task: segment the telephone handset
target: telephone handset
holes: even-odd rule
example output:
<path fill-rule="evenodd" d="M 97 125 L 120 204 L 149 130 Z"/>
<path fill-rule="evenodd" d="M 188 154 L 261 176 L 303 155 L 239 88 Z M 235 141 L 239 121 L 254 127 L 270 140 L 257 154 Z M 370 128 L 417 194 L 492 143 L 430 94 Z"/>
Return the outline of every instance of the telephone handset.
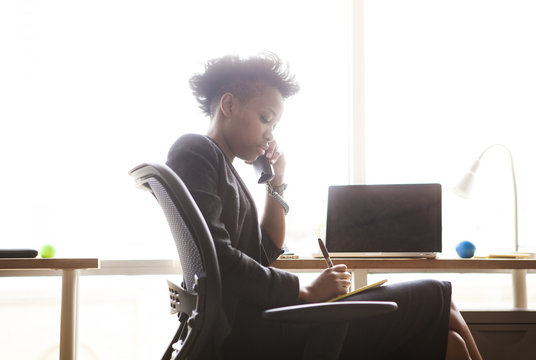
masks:
<path fill-rule="evenodd" d="M 253 162 L 253 166 L 256 172 L 258 179 L 258 184 L 266 183 L 274 178 L 274 171 L 269 159 L 265 155 L 261 155 Z"/>

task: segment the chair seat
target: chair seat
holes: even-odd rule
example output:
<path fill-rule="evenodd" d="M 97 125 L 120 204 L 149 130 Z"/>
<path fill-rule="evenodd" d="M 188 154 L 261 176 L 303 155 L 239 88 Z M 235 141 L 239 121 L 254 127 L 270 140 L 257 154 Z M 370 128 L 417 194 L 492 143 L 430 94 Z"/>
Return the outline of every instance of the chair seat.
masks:
<path fill-rule="evenodd" d="M 270 309 L 263 312 L 263 318 L 271 320 L 299 322 L 325 322 L 348 321 L 370 317 L 394 311 L 398 308 L 396 302 L 380 301 L 342 301 L 340 302 L 333 302 L 306 304 L 282 307 Z"/>

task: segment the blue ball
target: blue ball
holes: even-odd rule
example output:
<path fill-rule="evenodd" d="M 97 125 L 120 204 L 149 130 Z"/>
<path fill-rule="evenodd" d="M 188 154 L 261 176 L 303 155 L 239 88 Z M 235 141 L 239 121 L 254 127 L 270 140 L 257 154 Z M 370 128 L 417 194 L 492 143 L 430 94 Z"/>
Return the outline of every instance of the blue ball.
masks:
<path fill-rule="evenodd" d="M 469 258 L 473 257 L 476 249 L 476 247 L 472 242 L 468 241 L 461 241 L 456 247 L 456 251 L 461 258 Z"/>

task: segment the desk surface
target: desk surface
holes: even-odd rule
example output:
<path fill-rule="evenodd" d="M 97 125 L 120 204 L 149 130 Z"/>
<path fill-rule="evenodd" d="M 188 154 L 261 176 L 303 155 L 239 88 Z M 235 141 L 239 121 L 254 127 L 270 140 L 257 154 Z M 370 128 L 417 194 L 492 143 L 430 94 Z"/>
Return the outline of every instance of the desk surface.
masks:
<path fill-rule="evenodd" d="M 334 264 L 346 264 L 349 269 L 463 269 L 491 269 L 502 269 L 506 270 L 511 269 L 536 269 L 536 259 L 405 259 L 397 258 L 367 259 L 345 258 L 333 258 Z M 10 258 L 0 258 L 0 270 L 31 269 L 98 269 L 100 264 L 99 259 L 95 258 L 54 258 L 50 259 L 34 258 L 30 259 Z M 318 258 L 301 258 L 299 259 L 281 259 L 274 262 L 273 266 L 281 269 L 296 270 L 321 270 L 326 268 L 326 263 L 324 259 Z"/>
<path fill-rule="evenodd" d="M 84 269 L 99 268 L 99 259 L 95 258 L 50 258 L 46 259 L 40 258 L 0 258 L 0 270 L 32 269 L 52 269 L 56 270 L 71 269 Z"/>
<path fill-rule="evenodd" d="M 350 269 L 454 269 L 513 269 L 536 269 L 536 259 L 406 259 L 396 258 L 366 259 L 344 258 L 332 258 L 334 264 L 345 264 Z M 326 263 L 324 259 L 314 258 L 301 258 L 299 259 L 284 259 L 276 260 L 272 265 L 277 268 L 289 270 L 321 270 L 326 268 Z"/>

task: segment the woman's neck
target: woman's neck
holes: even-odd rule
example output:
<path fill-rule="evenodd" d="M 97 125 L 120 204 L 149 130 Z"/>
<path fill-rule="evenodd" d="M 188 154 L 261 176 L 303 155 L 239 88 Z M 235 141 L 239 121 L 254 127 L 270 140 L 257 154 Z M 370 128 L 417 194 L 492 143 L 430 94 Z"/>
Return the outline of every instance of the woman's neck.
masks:
<path fill-rule="evenodd" d="M 209 129 L 206 135 L 216 143 L 220 148 L 228 160 L 232 163 L 235 157 L 234 155 L 227 144 L 227 143 L 224 137 L 214 124 L 213 120 Z"/>

